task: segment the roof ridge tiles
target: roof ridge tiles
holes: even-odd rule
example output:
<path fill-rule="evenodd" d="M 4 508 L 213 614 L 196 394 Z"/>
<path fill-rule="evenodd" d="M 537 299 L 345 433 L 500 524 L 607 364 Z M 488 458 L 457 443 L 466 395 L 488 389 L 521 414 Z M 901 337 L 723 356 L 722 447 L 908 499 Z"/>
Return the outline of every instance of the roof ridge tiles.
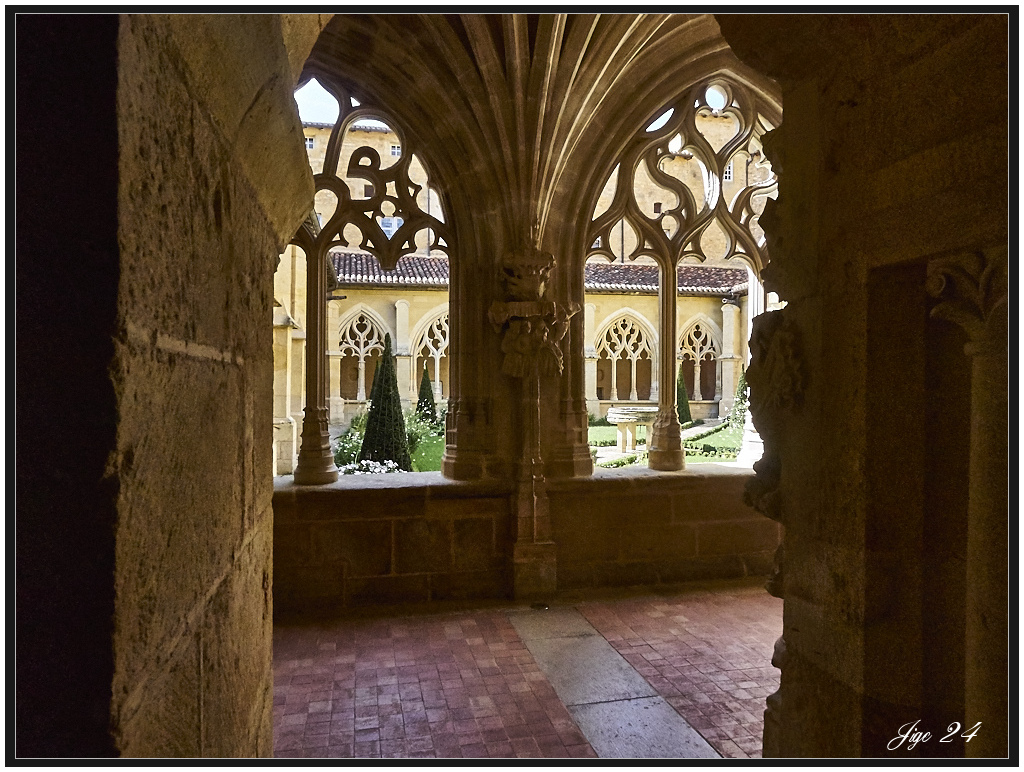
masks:
<path fill-rule="evenodd" d="M 411 286 L 448 287 L 449 263 L 447 256 L 409 254 L 400 258 L 394 271 L 384 271 L 373 254 L 359 250 L 334 249 L 329 253 L 339 282 L 348 286 Z M 658 267 L 652 265 L 588 263 L 583 268 L 586 291 L 609 292 L 658 293 Z M 677 270 L 679 292 L 684 293 L 712 295 L 733 295 L 747 290 L 746 270 L 711 266 L 680 265 Z"/>

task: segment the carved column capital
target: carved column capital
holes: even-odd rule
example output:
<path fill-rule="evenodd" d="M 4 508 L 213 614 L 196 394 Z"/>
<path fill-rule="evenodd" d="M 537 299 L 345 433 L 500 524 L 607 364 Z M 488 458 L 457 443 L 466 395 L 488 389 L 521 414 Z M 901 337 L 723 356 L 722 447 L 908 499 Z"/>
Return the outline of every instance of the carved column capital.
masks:
<path fill-rule="evenodd" d="M 975 349 L 978 344 L 1005 340 L 1005 325 L 1000 324 L 1000 309 L 1004 317 L 1007 306 L 1008 286 L 1007 249 L 1005 245 L 994 249 L 938 258 L 929 263 L 927 268 L 926 291 L 940 301 L 930 310 L 933 317 L 949 321 L 964 329 Z"/>

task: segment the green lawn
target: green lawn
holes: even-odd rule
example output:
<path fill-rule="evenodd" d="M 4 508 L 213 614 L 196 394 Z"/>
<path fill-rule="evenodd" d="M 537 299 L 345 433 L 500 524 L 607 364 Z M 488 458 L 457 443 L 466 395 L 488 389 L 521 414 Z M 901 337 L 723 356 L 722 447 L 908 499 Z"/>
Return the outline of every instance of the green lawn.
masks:
<path fill-rule="evenodd" d="M 429 437 L 421 442 L 418 448 L 412 455 L 413 471 L 440 471 L 442 458 L 445 447 L 445 437 Z"/>
<path fill-rule="evenodd" d="M 742 442 L 743 426 L 727 427 L 705 438 L 688 440 L 684 440 L 684 446 L 688 446 L 686 454 L 687 463 L 697 463 L 717 461 L 733 461 Z M 717 448 L 725 451 L 712 456 L 698 455 L 689 448 L 695 447 L 700 448 L 706 445 Z"/>
<path fill-rule="evenodd" d="M 617 426 L 614 425 L 610 426 L 590 426 L 588 430 L 588 444 L 593 445 L 600 442 L 605 446 L 615 445 L 617 433 Z M 639 433 L 638 440 L 642 443 L 646 442 L 646 428 L 640 428 Z"/>

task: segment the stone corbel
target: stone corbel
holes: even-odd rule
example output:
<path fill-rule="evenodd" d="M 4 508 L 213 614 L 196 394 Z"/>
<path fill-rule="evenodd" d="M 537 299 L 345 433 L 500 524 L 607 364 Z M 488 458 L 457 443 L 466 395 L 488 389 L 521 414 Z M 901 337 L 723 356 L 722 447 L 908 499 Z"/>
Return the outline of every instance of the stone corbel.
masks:
<path fill-rule="evenodd" d="M 489 320 L 496 330 L 503 334 L 501 347 L 504 355 L 502 371 L 511 377 L 524 378 L 534 371 L 544 374 L 561 373 L 564 365 L 560 342 L 567 332 L 570 318 L 581 310 L 578 303 L 562 304 L 543 299 L 554 260 L 552 255 L 535 248 L 528 248 L 511 253 L 501 263 L 506 300 L 493 302 L 488 313 Z"/>
<path fill-rule="evenodd" d="M 996 312 L 1001 307 L 1006 308 L 1008 296 L 1008 273 L 1007 250 L 1003 247 L 989 252 L 974 252 L 936 259 L 929 263 L 927 270 L 926 291 L 940 301 L 931 311 L 931 316 L 952 322 L 966 331 L 972 343 L 979 344 L 987 341 L 1005 342 L 1005 325 L 995 330 L 1001 320 Z"/>

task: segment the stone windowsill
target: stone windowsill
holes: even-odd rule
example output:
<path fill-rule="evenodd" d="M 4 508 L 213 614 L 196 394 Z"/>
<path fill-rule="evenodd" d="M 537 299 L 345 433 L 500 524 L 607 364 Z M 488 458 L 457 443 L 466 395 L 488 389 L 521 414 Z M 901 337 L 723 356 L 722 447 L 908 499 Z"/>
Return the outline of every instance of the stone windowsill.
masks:
<path fill-rule="evenodd" d="M 290 474 L 274 478 L 274 495 L 301 495 L 347 491 L 409 491 L 417 489 L 429 489 L 428 495 L 447 497 L 494 495 L 508 495 L 513 489 L 513 481 L 495 480 L 457 481 L 446 478 L 439 472 L 412 472 L 408 473 L 341 475 L 336 482 L 318 486 L 295 485 Z M 688 487 L 704 479 L 730 477 L 753 477 L 752 468 L 729 463 L 709 463 L 689 464 L 683 471 L 664 472 L 637 465 L 615 468 L 596 468 L 592 477 L 548 479 L 547 484 L 548 490 L 560 492 L 598 487 L 602 489 L 645 489 L 681 486 Z"/>

